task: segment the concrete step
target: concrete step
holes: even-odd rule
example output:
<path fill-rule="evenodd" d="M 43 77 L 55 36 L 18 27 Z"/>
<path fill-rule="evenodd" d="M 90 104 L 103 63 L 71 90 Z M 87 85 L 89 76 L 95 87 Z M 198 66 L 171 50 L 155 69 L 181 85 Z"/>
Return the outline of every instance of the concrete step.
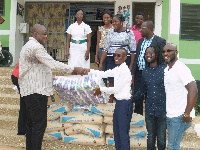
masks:
<path fill-rule="evenodd" d="M 0 67 L 0 76 L 11 76 L 12 70 L 13 72 L 14 67 Z"/>
<path fill-rule="evenodd" d="M 18 93 L 18 92 L 13 89 L 14 86 L 16 86 L 12 84 L 12 85 L 2 83 L 1 85 L 0 83 L 0 90 L 2 94 L 10 94 L 10 95 Z"/>
<path fill-rule="evenodd" d="M 18 116 L 14 116 L 6 115 L 8 116 L 2 115 L 0 115 L 0 123 L 1 129 L 14 130 L 16 130 L 15 134 L 16 133 L 17 135 L 18 123 Z"/>
<path fill-rule="evenodd" d="M 19 105 L 15 105 L 5 104 L 0 104 L 0 115 L 4 115 L 7 116 L 11 115 L 12 116 L 17 116 L 19 112 Z"/>
<path fill-rule="evenodd" d="M 13 85 L 11 78 L 11 75 L 7 76 L 0 76 L 0 83 L 9 85 Z"/>
<path fill-rule="evenodd" d="M 17 95 L 17 91 L 15 94 L 11 94 L 1 93 L 0 96 L 0 104 L 6 104 L 15 105 L 19 105 L 20 103 L 20 97 L 18 93 Z"/>
<path fill-rule="evenodd" d="M 5 145 L 19 147 L 25 147 L 25 136 L 20 136 L 16 134 L 17 132 L 17 130 L 13 130 L 1 129 L 0 127 L 0 143 L 1 145 Z"/>

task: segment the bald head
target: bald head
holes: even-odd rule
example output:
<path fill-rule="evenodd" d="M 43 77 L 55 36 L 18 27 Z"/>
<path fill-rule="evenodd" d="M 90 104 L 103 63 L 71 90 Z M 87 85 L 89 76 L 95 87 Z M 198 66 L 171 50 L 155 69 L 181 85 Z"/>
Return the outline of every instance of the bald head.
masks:
<path fill-rule="evenodd" d="M 46 31 L 46 29 L 43 25 L 39 24 L 35 24 L 32 28 L 32 34 L 35 32 L 37 32 L 41 30 L 41 29 L 45 29 Z"/>
<path fill-rule="evenodd" d="M 165 49 L 176 50 L 177 50 L 177 45 L 176 45 L 172 43 L 167 43 L 164 47 Z"/>

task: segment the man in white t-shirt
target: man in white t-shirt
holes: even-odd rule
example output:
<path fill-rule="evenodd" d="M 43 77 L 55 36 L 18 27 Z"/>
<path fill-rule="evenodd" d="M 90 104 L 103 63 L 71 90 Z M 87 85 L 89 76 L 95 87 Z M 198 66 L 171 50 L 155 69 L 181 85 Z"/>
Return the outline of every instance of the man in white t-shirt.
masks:
<path fill-rule="evenodd" d="M 177 47 L 176 45 L 167 43 L 164 47 L 162 53 L 163 57 L 165 61 L 168 65 L 165 69 L 165 73 L 164 80 L 166 96 L 167 125 L 168 135 L 168 150 L 180 150 L 180 143 L 185 132 L 190 126 L 191 122 L 191 119 L 195 117 L 195 114 L 194 107 L 196 103 L 198 95 L 198 91 L 196 83 L 194 78 L 191 73 L 190 69 L 184 64 L 180 61 L 178 60 L 177 55 L 178 54 Z"/>

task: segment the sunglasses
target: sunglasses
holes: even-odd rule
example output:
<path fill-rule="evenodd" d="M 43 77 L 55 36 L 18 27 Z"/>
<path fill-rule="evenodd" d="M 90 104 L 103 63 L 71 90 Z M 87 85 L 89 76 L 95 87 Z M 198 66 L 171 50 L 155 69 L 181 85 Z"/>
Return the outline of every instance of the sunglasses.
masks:
<path fill-rule="evenodd" d="M 166 53 L 165 52 L 169 53 L 173 51 L 178 51 L 176 50 L 171 50 L 169 49 L 165 51 L 162 51 L 162 53 Z"/>
<path fill-rule="evenodd" d="M 112 56 L 120 58 L 121 57 L 126 57 L 120 54 L 115 54 Z"/>

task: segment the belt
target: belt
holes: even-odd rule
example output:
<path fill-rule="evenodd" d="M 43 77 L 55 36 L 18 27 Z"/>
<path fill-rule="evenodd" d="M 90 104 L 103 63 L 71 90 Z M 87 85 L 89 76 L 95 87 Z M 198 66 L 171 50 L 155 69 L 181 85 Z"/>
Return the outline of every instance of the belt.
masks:
<path fill-rule="evenodd" d="M 81 44 L 87 42 L 87 40 L 86 39 L 82 40 L 73 40 L 72 38 L 71 42 L 77 44 Z"/>

